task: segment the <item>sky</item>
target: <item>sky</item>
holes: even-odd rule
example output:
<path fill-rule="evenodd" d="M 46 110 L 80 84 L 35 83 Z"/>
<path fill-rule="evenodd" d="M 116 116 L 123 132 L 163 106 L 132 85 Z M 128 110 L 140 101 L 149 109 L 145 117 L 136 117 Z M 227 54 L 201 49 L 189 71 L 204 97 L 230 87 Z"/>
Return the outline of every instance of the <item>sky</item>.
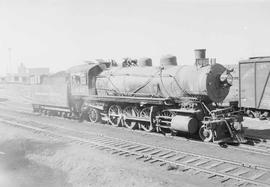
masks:
<path fill-rule="evenodd" d="M 151 57 L 154 65 L 158 65 L 160 57 L 167 54 L 177 55 L 178 64 L 194 65 L 194 49 L 203 48 L 207 49 L 206 56 L 210 58 L 216 58 L 218 63 L 225 64 L 235 64 L 241 59 L 245 59 L 252 56 L 270 56 L 270 1 L 261 0 L 155 0 L 0 0 L 0 75 L 16 72 L 16 67 L 22 62 L 27 68 L 42 67 L 48 67 L 54 72 L 67 69 L 72 66 L 81 64 L 88 60 L 101 59 L 113 59 L 120 60 L 126 57 L 136 58 L 145 57 Z"/>

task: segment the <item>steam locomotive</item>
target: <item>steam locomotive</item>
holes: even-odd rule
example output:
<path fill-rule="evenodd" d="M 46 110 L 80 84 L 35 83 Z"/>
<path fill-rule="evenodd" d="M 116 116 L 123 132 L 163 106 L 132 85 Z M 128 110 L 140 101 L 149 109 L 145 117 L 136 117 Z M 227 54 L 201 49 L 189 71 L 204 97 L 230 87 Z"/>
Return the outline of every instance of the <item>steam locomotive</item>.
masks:
<path fill-rule="evenodd" d="M 154 67 L 150 58 L 143 58 L 136 61 L 126 60 L 121 67 L 114 65 L 116 63 L 100 61 L 96 63 L 89 63 L 73 67 L 69 69 L 65 73 L 51 76 L 44 79 L 42 83 L 33 87 L 33 108 L 35 112 L 40 112 L 66 116 L 76 116 L 85 117 L 91 122 L 95 122 L 104 121 L 113 126 L 124 126 L 131 129 L 139 128 L 149 132 L 153 131 L 173 134 L 182 133 L 198 135 L 203 142 L 231 140 L 239 142 L 243 142 L 242 119 L 241 115 L 230 107 L 225 108 L 218 106 L 228 94 L 233 81 L 229 70 L 217 63 L 212 59 L 205 58 L 205 49 L 194 50 L 196 59 L 195 65 L 177 65 L 177 60 L 175 56 L 169 55 L 162 57 L 160 61 L 160 66 Z"/>

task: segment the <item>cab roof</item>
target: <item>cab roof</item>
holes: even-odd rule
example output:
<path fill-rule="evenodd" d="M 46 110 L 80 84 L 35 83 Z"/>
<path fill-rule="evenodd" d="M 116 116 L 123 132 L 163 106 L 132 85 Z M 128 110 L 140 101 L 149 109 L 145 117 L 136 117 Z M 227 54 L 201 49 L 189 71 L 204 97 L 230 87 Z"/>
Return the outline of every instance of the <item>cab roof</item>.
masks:
<path fill-rule="evenodd" d="M 77 65 L 72 67 L 67 70 L 68 73 L 85 72 L 86 72 L 90 70 L 90 69 L 97 65 L 100 65 L 97 63 L 87 63 L 89 64 L 85 64 Z"/>

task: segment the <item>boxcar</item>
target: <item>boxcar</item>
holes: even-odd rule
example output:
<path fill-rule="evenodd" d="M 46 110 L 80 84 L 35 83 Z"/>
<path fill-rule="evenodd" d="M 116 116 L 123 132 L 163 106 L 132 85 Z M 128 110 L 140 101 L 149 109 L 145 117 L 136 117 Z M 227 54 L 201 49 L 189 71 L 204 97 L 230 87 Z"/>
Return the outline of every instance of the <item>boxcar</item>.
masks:
<path fill-rule="evenodd" d="M 239 107 L 244 108 L 248 115 L 252 117 L 266 118 L 267 116 L 269 119 L 270 105 L 270 57 L 252 57 L 247 60 L 243 60 L 239 62 Z"/>

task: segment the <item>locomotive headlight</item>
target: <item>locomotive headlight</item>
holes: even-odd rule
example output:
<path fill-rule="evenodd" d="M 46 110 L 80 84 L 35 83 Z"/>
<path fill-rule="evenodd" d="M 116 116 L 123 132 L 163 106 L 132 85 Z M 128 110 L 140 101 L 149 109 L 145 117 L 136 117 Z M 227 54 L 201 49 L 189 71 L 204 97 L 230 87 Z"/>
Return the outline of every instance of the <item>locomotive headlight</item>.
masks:
<path fill-rule="evenodd" d="M 221 82 L 224 86 L 232 86 L 233 82 L 233 78 L 231 74 L 226 71 L 224 71 L 220 76 L 220 78 L 219 78 Z"/>
<path fill-rule="evenodd" d="M 221 82 L 225 82 L 227 77 L 227 72 L 226 74 L 225 72 L 221 74 L 220 79 Z"/>

